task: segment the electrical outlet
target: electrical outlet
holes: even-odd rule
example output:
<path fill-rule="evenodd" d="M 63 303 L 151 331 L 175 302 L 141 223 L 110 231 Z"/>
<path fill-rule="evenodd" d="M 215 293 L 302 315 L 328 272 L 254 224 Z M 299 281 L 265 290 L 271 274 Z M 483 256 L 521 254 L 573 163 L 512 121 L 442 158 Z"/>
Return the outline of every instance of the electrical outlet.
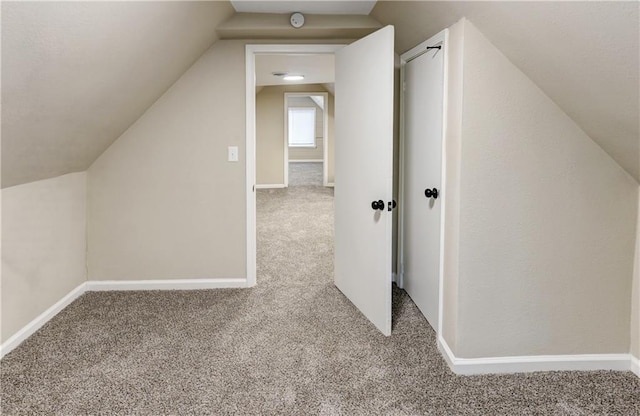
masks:
<path fill-rule="evenodd" d="M 228 149 L 228 161 L 233 162 L 237 162 L 238 160 L 238 147 L 236 146 L 229 146 Z"/>

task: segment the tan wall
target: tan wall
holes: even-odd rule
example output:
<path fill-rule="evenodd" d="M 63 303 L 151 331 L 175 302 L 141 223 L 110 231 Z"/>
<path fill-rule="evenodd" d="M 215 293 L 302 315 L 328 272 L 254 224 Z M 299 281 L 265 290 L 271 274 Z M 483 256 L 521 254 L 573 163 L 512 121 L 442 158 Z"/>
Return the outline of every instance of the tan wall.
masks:
<path fill-rule="evenodd" d="M 323 136 L 324 124 L 323 120 L 324 114 L 323 110 L 312 100 L 308 97 L 289 97 L 288 104 L 288 108 L 295 107 L 310 107 L 315 108 L 316 112 L 315 121 L 315 133 L 316 147 L 289 147 L 288 152 L 289 160 L 322 160 L 324 157 L 324 140 Z"/>
<path fill-rule="evenodd" d="M 133 124 L 88 170 L 89 189 L 88 200 L 89 280 L 122 280 L 242 277 L 246 276 L 245 183 L 244 139 L 245 117 L 245 101 L 244 56 L 246 43 L 279 43 L 273 40 L 249 41 L 217 41 L 136 123 Z M 240 162 L 232 163 L 225 161 L 229 145 L 239 146 Z M 334 102 L 331 98 L 328 107 L 330 132 L 333 125 Z M 323 40 L 304 43 L 350 43 L 343 40 Z M 333 162 L 329 156 L 329 181 L 333 182 Z M 329 141 L 329 154 L 333 155 L 333 144 Z M 288 39 L 286 43 L 302 43 Z"/>
<path fill-rule="evenodd" d="M 86 173 L 81 172 L 7 188 L 1 191 L 2 215 L 1 341 L 4 342 L 19 330 L 86 280 Z"/>
<path fill-rule="evenodd" d="M 639 201 L 639 206 L 637 223 L 636 228 L 636 246 L 635 259 L 634 274 L 632 288 L 631 326 L 630 333 L 630 351 L 633 356 L 640 359 L 640 199 Z"/>
<path fill-rule="evenodd" d="M 88 199 L 89 280 L 131 280 L 197 278 L 242 278 L 246 276 L 245 145 L 245 44 L 250 43 L 301 43 L 301 40 L 226 40 L 217 42 L 88 169 L 89 188 Z M 240 162 L 227 162 L 227 146 L 238 146 Z M 342 40 L 323 40 L 304 43 L 350 43 Z"/>
<path fill-rule="evenodd" d="M 323 86 L 318 84 L 310 84 L 308 85 L 268 86 L 263 88 L 256 97 L 256 168 L 257 184 L 284 184 L 284 92 L 328 92 Z M 328 168 L 329 183 L 334 182 L 334 154 L 333 150 L 334 124 L 334 97 L 329 92 L 328 107 L 327 105 L 329 127 L 328 132 L 329 157 Z M 293 149 L 289 148 L 290 159 L 295 159 L 291 154 Z"/>
<path fill-rule="evenodd" d="M 463 358 L 551 354 L 624 353 L 629 351 L 630 303 L 638 197 L 638 184 L 597 145 L 550 99 L 485 38 L 475 27 L 467 22 L 464 29 L 464 88 L 461 160 L 460 237 L 456 355 Z"/>
<path fill-rule="evenodd" d="M 265 87 L 256 95 L 256 184 L 260 185 L 271 184 L 284 184 L 284 111 L 283 113 L 284 100 L 283 96 L 284 92 L 275 87 Z"/>
<path fill-rule="evenodd" d="M 90 167 L 88 200 L 89 280 L 121 280 L 199 278 L 242 278 L 246 276 L 245 160 L 245 101 L 244 41 L 218 41 L 132 126 Z M 239 146 L 240 162 L 227 162 L 227 146 Z"/>

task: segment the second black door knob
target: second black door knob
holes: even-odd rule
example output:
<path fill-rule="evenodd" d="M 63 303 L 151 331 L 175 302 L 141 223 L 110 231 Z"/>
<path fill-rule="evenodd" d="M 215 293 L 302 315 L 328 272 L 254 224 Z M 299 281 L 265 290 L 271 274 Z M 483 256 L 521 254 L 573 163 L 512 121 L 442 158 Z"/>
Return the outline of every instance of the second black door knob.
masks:
<path fill-rule="evenodd" d="M 438 191 L 436 188 L 430 189 L 427 188 L 424 193 L 427 198 L 431 198 L 432 197 L 435 199 L 439 198 L 438 197 Z"/>

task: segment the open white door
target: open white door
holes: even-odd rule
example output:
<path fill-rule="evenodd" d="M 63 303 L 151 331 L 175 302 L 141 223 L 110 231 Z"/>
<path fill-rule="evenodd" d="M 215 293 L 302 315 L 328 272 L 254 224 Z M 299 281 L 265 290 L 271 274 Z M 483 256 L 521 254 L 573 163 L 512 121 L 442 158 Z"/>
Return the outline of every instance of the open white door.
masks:
<path fill-rule="evenodd" d="M 336 52 L 335 85 L 335 284 L 364 315 L 385 335 L 391 335 L 392 213 L 389 206 L 392 199 L 393 157 L 394 27 L 388 26 Z"/>

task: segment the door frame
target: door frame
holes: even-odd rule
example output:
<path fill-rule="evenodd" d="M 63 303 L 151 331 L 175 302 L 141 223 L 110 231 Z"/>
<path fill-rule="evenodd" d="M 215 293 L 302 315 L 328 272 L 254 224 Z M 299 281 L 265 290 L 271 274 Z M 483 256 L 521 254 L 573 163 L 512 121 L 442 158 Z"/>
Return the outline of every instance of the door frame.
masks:
<path fill-rule="evenodd" d="M 449 30 L 445 29 L 401 55 L 400 60 L 400 97 L 399 142 L 399 208 L 398 212 L 397 271 L 397 284 L 400 288 L 404 288 L 404 249 L 403 245 L 404 213 L 403 203 L 404 199 L 404 168 L 405 116 L 405 67 L 408 62 L 422 55 L 428 51 L 427 47 L 441 45 L 444 54 L 443 61 L 443 110 L 442 114 L 443 120 L 441 162 L 440 207 L 441 213 L 440 232 L 439 279 L 437 336 L 441 336 L 442 332 L 443 315 L 445 242 L 446 202 L 447 191 L 446 178 L 447 161 L 446 157 L 447 151 L 446 145 L 447 129 L 448 88 Z"/>
<path fill-rule="evenodd" d="M 288 187 L 289 178 L 288 169 L 289 160 L 288 131 L 288 101 L 290 97 L 307 97 L 311 95 L 316 96 L 323 96 L 325 108 L 323 110 L 323 133 L 322 137 L 323 143 L 323 157 L 322 161 L 323 165 L 323 186 L 328 186 L 328 124 L 329 92 L 285 92 L 284 95 L 284 186 Z"/>
<path fill-rule="evenodd" d="M 344 44 L 246 44 L 245 49 L 245 68 L 246 72 L 245 83 L 246 87 L 245 94 L 246 108 L 245 115 L 245 155 L 246 189 L 246 262 L 247 287 L 256 286 L 257 276 L 257 266 L 256 205 L 255 191 L 256 179 L 256 107 L 255 56 L 262 54 L 290 54 L 299 55 L 334 54 L 338 50 L 347 45 Z"/>

